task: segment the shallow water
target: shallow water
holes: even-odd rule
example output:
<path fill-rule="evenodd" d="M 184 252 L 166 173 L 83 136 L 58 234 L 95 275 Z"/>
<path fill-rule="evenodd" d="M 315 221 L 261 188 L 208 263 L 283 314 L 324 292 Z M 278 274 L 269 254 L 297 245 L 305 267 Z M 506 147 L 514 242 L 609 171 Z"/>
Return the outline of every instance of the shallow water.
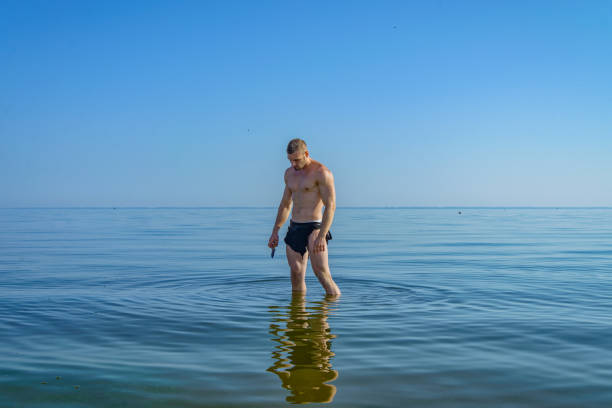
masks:
<path fill-rule="evenodd" d="M 2 209 L 0 213 L 0 407 L 179 407 L 284 406 L 290 403 L 326 403 L 340 407 L 578 407 L 612 407 L 612 209 L 580 209 L 478 208 L 456 209 L 445 208 L 365 209 L 338 209 L 329 248 L 332 273 L 344 294 L 338 299 L 327 298 L 309 269 L 306 297 L 292 297 L 283 243 L 272 260 L 266 244 L 275 215 L 275 209 Z"/>

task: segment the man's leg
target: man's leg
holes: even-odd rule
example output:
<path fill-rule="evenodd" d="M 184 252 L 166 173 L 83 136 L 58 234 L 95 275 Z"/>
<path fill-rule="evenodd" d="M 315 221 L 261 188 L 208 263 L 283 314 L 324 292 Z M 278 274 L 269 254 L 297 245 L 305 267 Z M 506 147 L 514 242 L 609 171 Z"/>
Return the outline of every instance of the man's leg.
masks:
<path fill-rule="evenodd" d="M 311 265 L 316 276 L 328 295 L 340 295 L 341 293 L 337 285 L 332 279 L 328 263 L 328 253 L 327 249 L 322 252 L 314 252 L 314 242 L 321 230 L 316 229 L 309 235 L 308 247 L 310 255 Z"/>
<path fill-rule="evenodd" d="M 303 256 L 298 252 L 294 251 L 289 245 L 286 245 L 286 253 L 289 266 L 290 266 L 291 274 L 292 292 L 300 292 L 304 294 L 306 293 L 305 275 L 306 273 L 308 258 L 308 252 Z"/>

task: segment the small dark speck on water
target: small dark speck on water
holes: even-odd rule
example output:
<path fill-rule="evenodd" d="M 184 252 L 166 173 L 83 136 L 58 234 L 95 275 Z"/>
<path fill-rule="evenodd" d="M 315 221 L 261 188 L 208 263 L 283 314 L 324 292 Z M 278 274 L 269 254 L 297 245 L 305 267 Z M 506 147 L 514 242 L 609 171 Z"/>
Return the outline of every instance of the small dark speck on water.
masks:
<path fill-rule="evenodd" d="M 463 213 L 460 211 L 458 211 L 458 214 L 461 215 Z"/>

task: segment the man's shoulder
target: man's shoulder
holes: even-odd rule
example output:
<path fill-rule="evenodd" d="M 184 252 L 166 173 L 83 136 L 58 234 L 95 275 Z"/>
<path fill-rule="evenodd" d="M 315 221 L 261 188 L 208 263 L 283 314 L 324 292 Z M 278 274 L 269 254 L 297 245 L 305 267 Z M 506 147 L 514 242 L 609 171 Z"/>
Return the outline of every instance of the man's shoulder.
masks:
<path fill-rule="evenodd" d="M 315 169 L 315 173 L 318 179 L 328 179 L 333 178 L 332 172 L 330 171 L 328 167 L 323 164 L 319 162 L 316 163 L 317 167 Z"/>
<path fill-rule="evenodd" d="M 328 168 L 322 163 L 313 159 L 311 162 L 311 167 L 313 171 L 319 171 L 328 170 Z"/>
<path fill-rule="evenodd" d="M 317 171 L 323 173 L 331 173 L 331 170 L 326 166 L 323 163 L 317 162 Z"/>
<path fill-rule="evenodd" d="M 289 184 L 288 183 L 295 178 L 295 170 L 291 166 L 287 168 L 284 173 L 284 178 L 285 184 Z"/>

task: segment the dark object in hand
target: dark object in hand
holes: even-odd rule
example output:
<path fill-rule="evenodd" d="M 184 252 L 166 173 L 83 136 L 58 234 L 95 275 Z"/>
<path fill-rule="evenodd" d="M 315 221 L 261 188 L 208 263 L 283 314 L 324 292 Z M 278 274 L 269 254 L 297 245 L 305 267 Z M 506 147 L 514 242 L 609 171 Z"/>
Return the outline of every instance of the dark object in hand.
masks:
<path fill-rule="evenodd" d="M 273 247 L 271 251 L 271 258 L 274 258 L 275 251 L 275 247 Z"/>

